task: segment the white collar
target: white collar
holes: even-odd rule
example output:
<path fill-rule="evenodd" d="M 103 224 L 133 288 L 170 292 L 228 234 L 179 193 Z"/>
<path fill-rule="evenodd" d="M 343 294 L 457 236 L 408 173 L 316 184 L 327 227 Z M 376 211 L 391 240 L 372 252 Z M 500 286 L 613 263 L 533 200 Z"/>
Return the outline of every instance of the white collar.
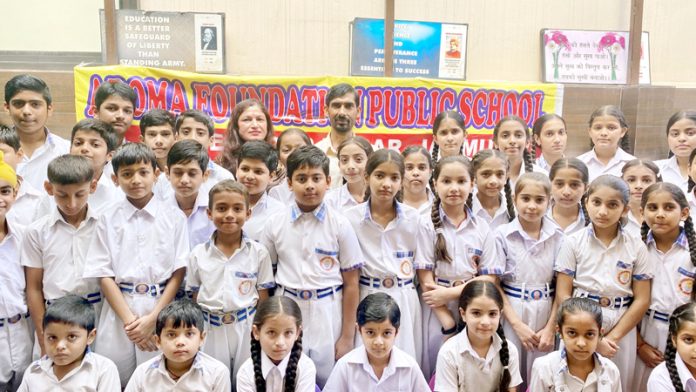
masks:
<path fill-rule="evenodd" d="M 274 364 L 271 360 L 265 353 L 261 352 L 261 367 L 263 378 L 266 379 L 268 378 L 268 374 L 275 368 L 277 368 L 282 376 L 284 378 L 292 351 L 292 349 L 283 359 L 278 365 Z"/>

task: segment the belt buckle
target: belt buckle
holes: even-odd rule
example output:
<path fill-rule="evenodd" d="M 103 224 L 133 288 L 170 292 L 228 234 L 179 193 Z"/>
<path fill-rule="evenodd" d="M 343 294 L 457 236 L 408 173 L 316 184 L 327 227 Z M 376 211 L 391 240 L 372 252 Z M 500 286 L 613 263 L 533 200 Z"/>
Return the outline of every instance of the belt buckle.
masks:
<path fill-rule="evenodd" d="M 612 300 L 608 297 L 600 297 L 598 302 L 600 306 L 604 307 L 608 307 L 611 306 Z"/>
<path fill-rule="evenodd" d="M 462 280 L 454 280 L 456 281 L 452 282 L 452 287 L 456 287 L 464 284 L 465 282 Z"/>
<path fill-rule="evenodd" d="M 313 294 L 312 290 L 300 290 L 298 293 L 299 298 L 304 299 L 302 300 L 307 300 L 312 298 Z"/>
<path fill-rule="evenodd" d="M 135 294 L 139 294 L 143 295 L 148 293 L 150 291 L 150 287 L 148 284 L 144 283 L 139 283 L 135 285 L 133 291 Z"/>
<path fill-rule="evenodd" d="M 534 300 L 538 300 L 542 298 L 543 296 L 543 290 L 539 289 L 534 289 L 536 290 L 532 290 L 529 294 L 529 297 Z"/>
<path fill-rule="evenodd" d="M 394 287 L 395 283 L 395 279 L 390 277 L 389 277 L 382 279 L 382 286 L 386 288 L 390 288 Z"/>
<path fill-rule="evenodd" d="M 236 320 L 236 314 L 235 314 L 231 312 L 227 312 L 229 313 L 224 313 L 221 318 L 221 322 L 224 324 L 231 324 L 235 322 Z"/>
<path fill-rule="evenodd" d="M 22 315 L 21 313 L 7 319 L 7 322 L 10 324 L 14 324 L 20 321 L 22 317 Z"/>

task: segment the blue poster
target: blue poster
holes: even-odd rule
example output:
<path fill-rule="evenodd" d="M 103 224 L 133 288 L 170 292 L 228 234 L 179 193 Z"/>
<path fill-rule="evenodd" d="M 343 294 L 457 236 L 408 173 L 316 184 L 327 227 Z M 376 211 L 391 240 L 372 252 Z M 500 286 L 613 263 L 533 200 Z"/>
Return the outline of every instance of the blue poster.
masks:
<path fill-rule="evenodd" d="M 395 21 L 394 30 L 394 69 L 393 76 L 398 77 L 422 77 L 431 78 L 464 79 L 466 52 L 467 24 L 447 24 L 432 22 L 402 21 Z M 358 76 L 384 76 L 384 21 L 380 19 L 356 18 L 353 23 L 352 30 L 351 75 Z"/>

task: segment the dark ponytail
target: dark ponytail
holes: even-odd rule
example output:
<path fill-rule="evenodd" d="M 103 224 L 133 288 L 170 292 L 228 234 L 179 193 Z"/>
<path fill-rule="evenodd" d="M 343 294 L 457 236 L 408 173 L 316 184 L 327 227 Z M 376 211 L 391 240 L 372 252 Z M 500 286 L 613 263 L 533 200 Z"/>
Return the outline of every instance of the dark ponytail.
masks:
<path fill-rule="evenodd" d="M 695 322 L 696 318 L 694 314 L 694 310 L 696 303 L 692 302 L 688 302 L 676 308 L 670 316 L 668 324 L 669 324 L 669 333 L 667 337 L 665 354 L 664 356 L 667 369 L 674 388 L 676 392 L 682 392 L 684 391 L 680 377 L 677 369 L 675 360 L 678 353 L 673 341 L 676 340 L 682 323 L 687 321 L 691 322 Z"/>
<path fill-rule="evenodd" d="M 504 187 L 504 191 L 506 202 L 508 219 L 511 223 L 515 218 L 514 199 L 513 197 L 509 178 L 507 178 Z"/>
<path fill-rule="evenodd" d="M 254 372 L 254 379 L 256 387 L 256 392 L 266 392 L 266 381 L 263 376 L 262 369 L 262 357 L 261 359 L 262 351 L 260 341 L 255 338 L 252 332 L 251 341 L 251 356 Z"/>
<path fill-rule="evenodd" d="M 529 173 L 533 172 L 533 168 L 534 160 L 532 153 L 526 148 L 524 148 L 523 153 L 523 157 L 525 172 Z"/>
<path fill-rule="evenodd" d="M 690 258 L 692 265 L 696 266 L 696 234 L 694 228 L 693 219 L 689 215 L 684 222 L 684 230 L 687 240 L 689 248 Z M 692 301 L 696 301 L 696 290 L 692 289 L 690 297 Z"/>
<path fill-rule="evenodd" d="M 511 381 L 511 374 L 509 370 L 510 354 L 509 355 L 508 343 L 504 334 L 502 323 L 499 323 L 497 330 L 497 333 L 501 340 L 501 348 L 499 352 L 502 368 L 502 373 L 500 383 L 498 388 L 499 392 L 507 392 Z"/>
<path fill-rule="evenodd" d="M 452 259 L 449 254 L 447 249 L 446 240 L 443 232 L 442 221 L 439 210 L 441 202 L 440 198 L 436 193 L 435 195 L 431 210 L 431 218 L 436 235 L 435 245 L 434 243 L 435 257 L 436 261 L 443 261 L 448 263 L 452 263 Z"/>
<path fill-rule="evenodd" d="M 296 388 L 297 380 L 297 370 L 298 366 L 302 353 L 302 332 L 300 332 L 298 337 L 294 344 L 291 352 L 286 370 L 285 376 L 284 389 L 285 392 L 294 392 Z"/>

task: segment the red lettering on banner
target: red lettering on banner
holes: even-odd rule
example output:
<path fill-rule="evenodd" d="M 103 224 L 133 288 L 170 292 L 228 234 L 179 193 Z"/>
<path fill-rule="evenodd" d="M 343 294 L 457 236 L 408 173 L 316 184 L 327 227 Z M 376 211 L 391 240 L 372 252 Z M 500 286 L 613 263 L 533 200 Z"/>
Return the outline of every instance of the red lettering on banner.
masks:
<path fill-rule="evenodd" d="M 147 109 L 146 92 L 141 80 L 138 78 L 134 78 L 129 81 L 129 85 L 134 91 L 136 93 L 138 106 L 134 111 L 137 117 L 137 113 L 144 113 Z"/>
<path fill-rule="evenodd" d="M 460 93 L 459 106 L 459 110 L 463 117 L 465 125 L 469 126 L 471 119 L 472 114 L 471 107 L 472 107 L 473 91 L 470 89 L 465 89 Z"/>
<path fill-rule="evenodd" d="M 155 109 L 155 108 L 167 110 L 166 94 L 169 82 L 165 79 L 162 79 L 157 82 L 153 79 L 146 79 L 145 82 L 147 90 L 148 102 L 147 106 L 148 110 Z"/>
<path fill-rule="evenodd" d="M 402 105 L 399 106 L 402 108 L 402 117 L 401 126 L 408 128 L 413 128 L 415 124 L 416 120 L 416 111 L 415 107 L 416 99 L 416 95 L 414 91 L 409 89 L 410 90 L 402 90 Z"/>
<path fill-rule="evenodd" d="M 171 101 L 171 111 L 173 112 L 180 113 L 186 111 L 188 104 L 184 86 L 180 80 L 174 80 L 173 85 L 173 89 Z"/>
<path fill-rule="evenodd" d="M 429 116 L 426 116 L 426 112 L 430 114 L 432 106 L 432 100 L 428 106 L 428 100 L 427 90 L 421 88 L 416 91 L 417 97 L 417 101 L 421 103 L 418 105 L 417 109 L 416 128 L 425 128 L 429 127 L 430 123 Z"/>
<path fill-rule="evenodd" d="M 286 122 L 284 110 L 286 106 L 285 101 L 285 95 L 283 89 L 277 86 L 270 86 L 267 90 L 265 88 L 261 90 L 266 90 L 267 98 L 266 103 L 267 108 L 272 118 L 280 120 L 282 122 Z"/>
<path fill-rule="evenodd" d="M 240 86 L 239 89 L 243 100 L 250 99 L 254 99 L 260 101 L 261 101 L 261 99 L 259 93 L 257 92 L 255 87 L 247 86 Z"/>
<path fill-rule="evenodd" d="M 365 124 L 369 127 L 375 127 L 379 124 L 379 120 L 377 119 L 377 115 L 383 111 L 384 105 L 384 95 L 380 89 L 367 89 L 368 105 L 368 110 L 366 114 Z"/>
<path fill-rule="evenodd" d="M 318 95 L 319 95 L 318 99 L 319 105 L 319 115 L 317 116 L 319 120 L 316 125 L 321 127 L 329 125 L 329 121 L 327 117 L 326 112 L 325 98 L 328 93 L 328 89 L 318 89 Z"/>
<path fill-rule="evenodd" d="M 533 94 L 534 104 L 534 114 L 533 114 L 535 119 L 541 116 L 543 111 L 542 108 L 544 95 L 543 92 L 537 91 L 536 90 Z"/>
<path fill-rule="evenodd" d="M 206 83 L 197 83 L 192 83 L 194 102 L 194 108 L 201 111 L 206 112 L 210 112 L 210 85 Z"/>
<path fill-rule="evenodd" d="M 228 94 L 230 104 L 229 111 L 231 114 L 235 107 L 237 102 L 237 98 L 238 86 L 233 84 L 231 84 L 226 86 L 227 96 Z"/>
<path fill-rule="evenodd" d="M 440 100 L 437 106 L 438 112 L 433 115 L 436 115 L 443 111 L 450 110 L 456 107 L 455 103 L 456 95 L 454 91 L 450 89 L 445 89 L 442 93 Z"/>
<path fill-rule="evenodd" d="M 286 121 L 293 123 L 297 125 L 302 125 L 302 114 L 301 114 L 299 98 L 297 88 L 294 86 L 290 86 L 288 93 L 288 99 L 286 109 Z"/>
<path fill-rule="evenodd" d="M 472 115 L 473 125 L 477 128 L 482 128 L 485 122 L 486 118 L 480 114 L 483 112 L 481 111 L 486 109 L 485 103 L 486 95 L 486 90 L 478 90 L 474 95 L 473 99 L 472 110 Z"/>
<path fill-rule="evenodd" d="M 512 91 L 506 93 L 503 99 L 502 108 L 503 108 L 504 116 L 508 116 L 514 114 L 516 115 L 518 110 L 518 105 L 517 94 Z"/>
<path fill-rule="evenodd" d="M 488 112 L 486 124 L 485 124 L 487 128 L 491 128 L 495 126 L 499 120 L 502 116 L 501 111 L 502 97 L 503 93 L 498 91 L 490 91 L 488 94 Z"/>
<path fill-rule="evenodd" d="M 521 95 L 520 100 L 520 104 L 518 113 L 519 117 L 523 118 L 527 124 L 533 123 L 534 117 L 534 106 L 531 95 L 527 91 Z"/>
<path fill-rule="evenodd" d="M 305 109 L 305 117 L 310 123 L 314 120 L 320 117 L 321 105 L 321 101 L 319 101 L 319 96 L 316 87 L 311 87 L 306 87 L 301 90 L 301 98 L 300 98 L 304 105 Z"/>
<path fill-rule="evenodd" d="M 98 75 L 96 75 L 90 79 L 89 96 L 87 101 L 87 105 L 85 113 L 86 117 L 95 117 L 95 106 L 94 97 L 98 88 L 101 84 L 101 81 Z"/>
<path fill-rule="evenodd" d="M 215 84 L 211 91 L 211 103 L 210 107 L 212 116 L 219 118 L 230 118 L 229 106 L 230 107 L 229 97 L 223 85 L 219 84 Z"/>
<path fill-rule="evenodd" d="M 399 123 L 399 109 L 402 107 L 400 99 L 400 94 L 396 92 L 391 89 L 386 89 L 383 93 L 384 98 L 383 113 L 383 122 L 385 126 L 390 127 L 396 127 Z"/>

